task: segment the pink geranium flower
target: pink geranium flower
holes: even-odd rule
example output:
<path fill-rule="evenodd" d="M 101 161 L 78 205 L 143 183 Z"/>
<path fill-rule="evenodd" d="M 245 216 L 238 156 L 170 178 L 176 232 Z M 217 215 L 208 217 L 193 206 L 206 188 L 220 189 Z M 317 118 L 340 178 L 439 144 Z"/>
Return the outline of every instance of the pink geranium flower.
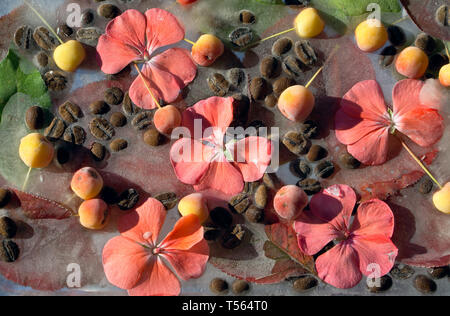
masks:
<path fill-rule="evenodd" d="M 272 143 L 266 138 L 253 136 L 237 141 L 224 142 L 226 132 L 233 120 L 233 98 L 212 97 L 206 100 L 201 101 L 184 112 L 182 124 L 189 132 L 189 136 L 178 140 L 173 146 L 170 153 L 171 161 L 175 172 L 179 180 L 183 183 L 193 185 L 197 191 L 212 189 L 231 195 L 241 192 L 244 187 L 244 182 L 253 182 L 262 178 L 271 160 Z"/>
<path fill-rule="evenodd" d="M 344 96 L 340 108 L 336 113 L 335 122 L 336 136 L 339 141 L 347 146 L 348 152 L 361 162 L 367 165 L 380 165 L 387 161 L 389 150 L 389 141 L 390 135 L 399 132 L 408 137 L 414 142 L 423 147 L 431 146 L 440 140 L 444 132 L 443 118 L 436 109 L 422 104 L 420 96 L 424 83 L 418 80 L 406 79 L 397 83 L 393 90 L 393 105 L 392 109 L 386 106 L 381 88 L 376 81 L 372 80 L 359 82 Z"/>
<path fill-rule="evenodd" d="M 166 265 L 163 260 L 164 259 L 171 264 L 173 269 L 181 279 L 186 280 L 199 277 L 204 273 L 209 256 L 209 247 L 203 236 L 204 232 L 197 217 L 193 215 L 182 217 L 176 224 L 174 228 L 161 243 L 157 243 L 158 236 L 164 223 L 167 212 L 164 207 L 158 200 L 150 198 L 138 209 L 125 215 L 119 219 L 118 226 L 121 235 L 110 240 L 103 249 L 103 265 L 106 276 L 110 283 L 122 289 L 128 290 L 129 294 L 133 296 L 172 296 L 179 295 L 181 290 L 180 283 L 177 277 Z"/>
<path fill-rule="evenodd" d="M 106 28 L 106 33 L 100 37 L 97 49 L 101 62 L 101 68 L 104 73 L 115 74 L 119 72 L 132 62 L 143 63 L 142 72 L 152 92 L 157 100 L 162 100 L 169 103 L 175 101 L 181 92 L 196 76 L 197 68 L 191 59 L 190 54 L 187 50 L 179 48 L 171 48 L 159 54 L 155 54 L 159 48 L 177 43 L 184 39 L 185 31 L 174 15 L 162 9 L 154 8 L 147 11 L 145 15 L 136 10 L 128 10 L 110 22 Z M 142 79 L 138 76 L 130 88 L 130 97 L 135 104 L 142 108 L 149 109 L 157 108 L 157 105 L 148 91 Z"/>
<path fill-rule="evenodd" d="M 298 237 L 298 243 L 301 250 L 308 255 L 314 255 L 318 253 L 331 241 L 338 242 L 333 248 L 317 258 L 316 263 L 316 269 L 320 278 L 327 283 L 335 287 L 344 289 L 356 286 L 361 280 L 363 275 L 369 276 L 374 273 L 381 277 L 389 273 L 393 266 L 398 253 L 398 250 L 391 240 L 394 230 L 394 216 L 388 205 L 380 200 L 376 199 L 361 203 L 351 224 L 352 214 L 357 200 L 355 192 L 348 185 L 335 185 L 314 196 L 310 204 L 310 212 L 306 212 L 293 224 Z"/>

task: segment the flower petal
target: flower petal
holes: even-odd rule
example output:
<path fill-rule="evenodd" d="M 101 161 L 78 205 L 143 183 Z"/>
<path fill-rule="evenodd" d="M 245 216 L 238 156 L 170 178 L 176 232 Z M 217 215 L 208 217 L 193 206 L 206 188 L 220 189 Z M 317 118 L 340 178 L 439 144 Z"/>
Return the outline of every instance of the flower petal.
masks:
<path fill-rule="evenodd" d="M 359 258 L 360 270 L 364 275 L 368 276 L 375 272 L 379 272 L 381 277 L 389 273 L 395 264 L 395 260 L 398 254 L 398 249 L 392 242 L 390 239 L 382 235 L 376 235 L 372 236 L 357 236 L 353 237 L 353 247 L 358 254 Z"/>
<path fill-rule="evenodd" d="M 179 281 L 172 271 L 165 265 L 161 258 L 154 256 L 150 262 L 145 274 L 142 278 L 140 283 L 134 288 L 129 290 L 128 293 L 131 296 L 178 296 L 181 291 L 181 286 Z"/>
<path fill-rule="evenodd" d="M 121 236 L 118 236 L 108 241 L 103 250 L 103 264 L 105 275 L 110 283 L 122 289 L 128 290 L 134 287 L 141 279 L 144 272 L 147 267 L 147 263 L 151 255 L 139 244 Z"/>
<path fill-rule="evenodd" d="M 239 193 L 243 191 L 244 187 L 244 182 L 243 177 L 239 170 L 237 169 L 223 157 L 219 157 L 220 160 L 214 161 L 211 163 L 209 169 L 206 173 L 204 177 L 200 180 L 199 184 L 194 187 L 196 191 L 203 191 L 209 189 L 211 189 L 222 192 L 228 195 L 234 195 Z"/>
<path fill-rule="evenodd" d="M 177 18 L 171 13 L 162 9 L 156 8 L 152 8 L 145 13 L 147 21 L 146 26 L 147 44 L 147 48 L 150 53 L 154 52 L 157 48 L 169 45 L 174 44 L 184 39 L 185 35 L 185 31 L 183 26 L 179 22 Z"/>
<path fill-rule="evenodd" d="M 397 121 L 397 117 L 400 117 L 410 111 L 417 108 L 421 108 L 425 107 L 420 100 L 420 93 L 424 85 L 423 81 L 412 79 L 407 79 L 399 81 L 394 87 L 392 93 L 393 103 L 393 109 L 394 121 Z"/>
<path fill-rule="evenodd" d="M 126 45 L 122 42 L 106 35 L 102 35 L 99 40 L 97 47 L 97 52 L 98 52 L 101 65 L 101 69 L 104 73 L 109 74 L 115 74 L 119 72 L 132 62 L 140 59 L 139 52 L 133 48 Z"/>
<path fill-rule="evenodd" d="M 352 225 L 352 231 L 355 236 L 383 235 L 388 238 L 392 237 L 394 230 L 394 216 L 389 206 L 384 202 L 378 199 L 375 199 L 362 203 L 359 207 Z"/>
<path fill-rule="evenodd" d="M 123 237 L 129 238 L 130 240 L 146 244 L 149 242 L 156 246 L 157 239 L 166 217 L 167 212 L 161 202 L 150 197 L 144 204 L 135 210 L 126 214 L 119 218 L 118 224 L 118 228 Z"/>
<path fill-rule="evenodd" d="M 203 238 L 203 240 L 188 250 L 184 251 L 176 250 L 169 251 L 164 253 L 163 256 L 172 266 L 180 278 L 184 280 L 188 280 L 194 278 L 198 278 L 203 275 L 205 271 L 207 263 L 209 259 L 209 246 L 207 242 Z"/>
<path fill-rule="evenodd" d="M 172 48 L 167 50 L 162 53 L 157 55 L 151 59 L 150 63 L 157 66 L 157 69 L 161 69 L 171 74 L 175 77 L 179 84 L 182 89 L 194 80 L 197 74 L 197 67 L 192 60 L 190 56 L 190 52 L 185 49 L 179 48 Z"/>
<path fill-rule="evenodd" d="M 159 246 L 161 248 L 165 251 L 170 250 L 187 250 L 191 248 L 197 244 L 204 239 L 204 230 L 199 221 L 198 216 L 190 214 L 192 215 L 185 216 L 179 219 L 172 230 L 161 243 Z"/>
<path fill-rule="evenodd" d="M 342 242 L 324 254 L 318 257 L 316 261 L 316 267 L 319 277 L 325 282 L 335 287 L 342 289 L 354 288 L 362 279 L 359 263 L 359 258 L 357 253 L 348 242 Z"/>
<path fill-rule="evenodd" d="M 368 134 L 362 138 L 357 142 L 347 147 L 348 152 L 360 162 L 366 165 L 380 165 L 387 161 L 388 157 L 389 141 L 389 130 L 386 126 L 386 128 L 380 128 Z"/>
<path fill-rule="evenodd" d="M 232 154 L 234 158 L 235 164 L 240 170 L 243 176 L 245 182 L 254 182 L 261 179 L 264 175 L 271 160 L 272 148 L 272 144 L 269 140 L 265 138 L 252 136 L 239 141 L 240 142 L 235 143 L 232 149 Z"/>

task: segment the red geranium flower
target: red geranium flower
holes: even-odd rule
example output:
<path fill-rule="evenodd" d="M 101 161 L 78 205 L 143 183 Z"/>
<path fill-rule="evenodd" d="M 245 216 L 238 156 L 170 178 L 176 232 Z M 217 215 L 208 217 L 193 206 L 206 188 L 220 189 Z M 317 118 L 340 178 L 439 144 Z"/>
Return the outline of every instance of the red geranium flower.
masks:
<path fill-rule="evenodd" d="M 184 112 L 182 125 L 189 131 L 189 136 L 178 140 L 173 146 L 170 153 L 172 164 L 178 179 L 183 183 L 193 185 L 197 191 L 212 189 L 231 195 L 241 192 L 244 187 L 244 182 L 253 182 L 262 178 L 271 160 L 272 143 L 266 138 L 253 136 L 237 141 L 224 142 L 226 132 L 233 120 L 233 98 L 212 97 L 206 100 L 201 101 Z"/>
<path fill-rule="evenodd" d="M 110 22 L 106 29 L 106 34 L 100 37 L 97 49 L 102 63 L 101 68 L 104 73 L 115 74 L 119 72 L 132 62 L 143 63 L 142 72 L 156 99 L 170 103 L 177 99 L 182 89 L 195 79 L 197 68 L 191 59 L 190 54 L 187 50 L 179 48 L 171 48 L 157 55 L 154 54 L 159 48 L 174 44 L 184 39 L 185 31 L 174 15 L 162 9 L 155 8 L 147 11 L 145 15 L 136 10 L 128 10 Z M 151 109 L 158 107 L 149 93 L 142 78 L 138 77 L 129 89 L 130 97 L 135 104 L 142 108 Z"/>
<path fill-rule="evenodd" d="M 351 219 L 353 210 L 357 200 L 353 189 L 345 185 L 335 185 L 316 195 L 312 199 L 310 205 L 310 212 L 306 212 L 293 224 L 298 237 L 298 243 L 301 250 L 308 255 L 315 255 L 333 240 L 339 243 L 316 260 L 316 269 L 320 278 L 327 283 L 336 287 L 344 289 L 356 286 L 361 280 L 363 274 L 367 276 L 374 274 L 381 277 L 390 272 L 398 254 L 398 250 L 391 240 L 394 230 L 394 216 L 388 205 L 380 200 L 374 199 L 360 205 L 352 224 Z"/>
<path fill-rule="evenodd" d="M 389 136 L 396 132 L 400 132 L 422 147 L 428 147 L 438 142 L 443 135 L 444 127 L 442 117 L 436 109 L 421 104 L 420 93 L 424 85 L 423 81 L 407 79 L 397 83 L 393 90 L 393 108 L 391 109 L 386 106 L 381 88 L 376 81 L 372 80 L 359 82 L 345 95 L 336 114 L 335 121 L 336 136 L 339 141 L 347 146 L 348 152 L 361 162 L 367 165 L 380 165 L 388 160 Z"/>
<path fill-rule="evenodd" d="M 204 238 L 203 228 L 200 224 L 198 218 L 194 215 L 183 217 L 177 222 L 174 228 L 161 243 L 157 244 L 158 235 L 164 223 L 167 212 L 162 204 L 158 200 L 150 198 L 147 202 L 136 210 L 125 215 L 119 219 L 118 226 L 121 235 L 110 240 L 103 249 L 103 265 L 106 276 L 110 283 L 120 288 L 127 290 L 130 296 L 172 296 L 179 295 L 181 289 L 179 280 L 163 261 L 163 258 L 172 265 L 173 269 L 181 279 L 186 280 L 199 277 L 204 273 L 209 256 L 209 247 Z"/>

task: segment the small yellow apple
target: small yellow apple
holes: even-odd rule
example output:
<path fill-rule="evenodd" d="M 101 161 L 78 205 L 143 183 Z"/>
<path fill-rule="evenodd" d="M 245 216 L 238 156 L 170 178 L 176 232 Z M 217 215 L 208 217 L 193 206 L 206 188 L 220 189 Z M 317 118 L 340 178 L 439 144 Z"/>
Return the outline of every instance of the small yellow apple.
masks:
<path fill-rule="evenodd" d="M 62 70 L 68 72 L 74 72 L 82 63 L 86 57 L 86 53 L 84 48 L 82 44 L 75 40 L 71 40 L 67 42 L 58 46 L 55 50 L 53 56 L 55 62 L 58 67 Z"/>
<path fill-rule="evenodd" d="M 436 208 L 440 211 L 446 214 L 450 214 L 450 182 L 449 182 L 439 191 L 434 194 L 433 198 L 433 202 Z"/>
<path fill-rule="evenodd" d="M 32 133 L 22 138 L 20 143 L 19 150 L 19 155 L 21 159 L 28 167 L 33 168 L 44 168 L 48 166 L 52 161 L 54 156 L 54 148 L 52 144 L 47 141 L 45 137 L 38 133 Z"/>
<path fill-rule="evenodd" d="M 202 225 L 209 217 L 209 211 L 207 205 L 206 199 L 204 197 L 201 193 L 194 193 L 183 198 L 179 203 L 178 207 L 179 211 L 182 216 L 187 216 L 192 214 L 197 216 Z"/>

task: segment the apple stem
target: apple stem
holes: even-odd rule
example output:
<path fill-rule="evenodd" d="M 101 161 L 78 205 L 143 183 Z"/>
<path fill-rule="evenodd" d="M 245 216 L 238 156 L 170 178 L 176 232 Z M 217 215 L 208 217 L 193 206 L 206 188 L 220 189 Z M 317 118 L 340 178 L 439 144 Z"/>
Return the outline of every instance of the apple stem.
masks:
<path fill-rule="evenodd" d="M 184 41 L 192 45 L 196 45 L 194 44 L 196 43 L 190 40 L 185 38 Z"/>
<path fill-rule="evenodd" d="M 150 88 L 146 79 L 139 68 L 135 62 L 134 65 L 139 75 L 143 81 L 145 85 L 153 100 L 160 110 L 162 108 L 160 104 L 157 100 Z"/>
<path fill-rule="evenodd" d="M 25 191 L 27 185 L 29 180 L 32 169 L 31 167 L 30 167 L 27 174 L 24 182 L 22 187 L 22 191 Z"/>
<path fill-rule="evenodd" d="M 393 22 L 391 25 L 395 25 L 404 21 L 408 19 L 409 17 L 407 16 L 405 16 Z"/>
<path fill-rule="evenodd" d="M 322 66 L 314 75 L 311 79 L 305 86 L 305 88 L 309 88 L 314 81 L 323 70 L 324 68 L 324 66 Z M 324 65 L 328 63 L 328 62 L 334 55 L 339 48 L 341 46 L 337 45 L 336 45 L 327 59 L 324 64 Z"/>
<path fill-rule="evenodd" d="M 265 38 L 258 41 L 257 43 L 261 43 L 273 38 L 280 36 L 287 33 L 291 32 L 295 30 L 295 28 L 291 28 L 291 29 L 286 30 L 275 34 Z"/>
<path fill-rule="evenodd" d="M 51 32 L 57 39 L 60 43 L 60 44 L 64 44 L 64 43 L 60 37 L 59 37 L 55 31 L 50 25 L 36 9 L 26 0 L 23 0 L 26 5 L 36 14 L 39 18 L 48 28 Z"/>

